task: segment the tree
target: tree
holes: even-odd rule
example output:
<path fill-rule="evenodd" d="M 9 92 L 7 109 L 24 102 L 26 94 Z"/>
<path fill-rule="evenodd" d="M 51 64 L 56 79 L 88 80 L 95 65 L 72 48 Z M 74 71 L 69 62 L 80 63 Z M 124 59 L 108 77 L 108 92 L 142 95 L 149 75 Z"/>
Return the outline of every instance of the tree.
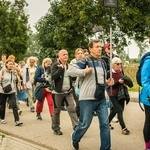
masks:
<path fill-rule="evenodd" d="M 36 27 L 42 48 L 43 52 L 49 48 L 52 54 L 56 50 L 64 48 L 68 50 L 73 58 L 74 50 L 79 47 L 86 48 L 90 37 L 94 36 L 92 29 L 95 25 L 103 27 L 103 34 L 106 41 L 109 37 L 109 24 L 110 20 L 109 15 L 109 8 L 103 7 L 102 4 L 102 0 L 92 0 L 94 1 L 88 0 L 65 0 L 57 1 L 59 0 L 50 1 L 51 7 L 48 13 L 37 23 Z M 135 39 L 137 41 L 143 41 L 150 36 L 149 23 L 150 25 L 150 13 L 149 4 L 148 0 L 143 1 L 139 1 L 131 0 L 133 1 L 124 0 L 120 0 L 119 5 L 120 7 L 116 9 L 112 9 L 113 20 L 112 24 L 113 32 L 113 43 L 115 43 L 118 53 L 122 52 L 124 47 L 128 45 L 127 38 Z"/>
<path fill-rule="evenodd" d="M 3 0 L 1 0 L 0 3 L 0 43 L 0 54 L 2 54 L 4 53 L 8 55 L 12 54 L 15 55 L 16 59 L 21 59 L 26 52 L 27 51 L 28 43 L 28 24 L 27 26 L 28 21 L 28 17 L 25 13 L 24 11 L 24 7 L 28 5 L 27 4 L 25 1 L 26 0 L 14 0 L 16 1 L 12 4 L 11 2 Z"/>

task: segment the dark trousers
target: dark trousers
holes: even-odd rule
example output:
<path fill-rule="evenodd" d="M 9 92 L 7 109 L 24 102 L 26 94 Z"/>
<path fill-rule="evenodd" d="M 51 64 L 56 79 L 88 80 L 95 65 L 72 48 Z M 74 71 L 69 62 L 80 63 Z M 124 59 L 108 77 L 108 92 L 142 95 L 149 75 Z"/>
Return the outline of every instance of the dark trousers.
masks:
<path fill-rule="evenodd" d="M 124 103 L 124 100 L 122 100 L 118 101 L 117 96 L 110 96 L 110 99 L 113 105 L 113 107 L 111 111 L 110 110 L 109 121 L 110 123 L 111 121 L 117 113 L 118 117 L 118 120 L 122 129 L 124 129 L 126 127 L 125 124 L 123 117 L 124 105 L 125 101 Z"/>
<path fill-rule="evenodd" d="M 145 111 L 145 121 L 143 131 L 144 138 L 145 142 L 150 142 L 150 106 L 144 105 Z"/>
<path fill-rule="evenodd" d="M 18 109 L 17 106 L 16 101 L 16 97 L 15 93 L 7 94 L 0 93 L 0 116 L 2 120 L 5 119 L 6 104 L 6 101 L 9 100 L 9 104 L 13 111 L 14 119 L 15 121 L 19 121 Z"/>

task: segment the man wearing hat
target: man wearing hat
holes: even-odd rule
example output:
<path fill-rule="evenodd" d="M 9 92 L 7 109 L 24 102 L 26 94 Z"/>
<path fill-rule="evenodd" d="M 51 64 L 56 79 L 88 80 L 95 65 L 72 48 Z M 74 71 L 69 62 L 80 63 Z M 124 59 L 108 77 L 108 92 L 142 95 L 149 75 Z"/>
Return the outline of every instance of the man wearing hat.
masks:
<path fill-rule="evenodd" d="M 107 71 L 110 70 L 110 43 L 106 43 L 104 46 L 105 54 L 101 56 L 101 59 L 105 62 Z M 117 57 L 119 57 L 117 55 L 113 54 L 114 48 L 112 43 L 112 58 Z M 108 104 L 110 109 L 110 112 L 113 108 L 112 103 L 111 102 L 107 102 L 110 104 Z M 118 121 L 117 117 L 114 117 L 112 121 L 113 122 L 118 122 Z M 112 129 L 114 128 L 110 126 L 110 129 Z"/>
<path fill-rule="evenodd" d="M 110 43 L 106 43 L 104 46 L 105 54 L 101 56 L 101 59 L 104 60 L 107 66 L 107 71 L 110 70 Z M 119 57 L 115 54 L 113 54 L 114 48 L 112 43 L 112 58 L 117 57 Z"/>

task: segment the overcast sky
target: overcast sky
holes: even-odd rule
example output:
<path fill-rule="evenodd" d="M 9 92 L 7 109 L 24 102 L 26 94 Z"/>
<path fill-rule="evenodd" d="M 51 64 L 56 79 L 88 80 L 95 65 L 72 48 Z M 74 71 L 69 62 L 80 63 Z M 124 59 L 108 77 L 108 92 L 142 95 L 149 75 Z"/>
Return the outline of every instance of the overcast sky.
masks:
<path fill-rule="evenodd" d="M 45 15 L 50 7 L 50 5 L 48 1 L 49 0 L 26 0 L 26 1 L 29 5 L 26 9 L 27 14 L 31 15 L 29 17 L 29 23 L 31 27 L 31 28 L 33 31 L 34 32 L 36 31 L 34 27 L 34 25 L 41 17 Z"/>

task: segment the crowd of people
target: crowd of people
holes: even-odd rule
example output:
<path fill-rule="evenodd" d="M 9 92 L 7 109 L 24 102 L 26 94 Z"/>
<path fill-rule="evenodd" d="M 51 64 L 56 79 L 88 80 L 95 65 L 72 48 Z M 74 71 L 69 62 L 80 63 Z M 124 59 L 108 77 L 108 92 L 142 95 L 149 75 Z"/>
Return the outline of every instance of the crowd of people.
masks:
<path fill-rule="evenodd" d="M 121 127 L 121 133 L 124 135 L 129 135 L 130 131 L 126 126 L 123 116 L 124 108 L 125 104 L 128 104 L 130 100 L 127 86 L 128 88 L 133 86 L 132 80 L 124 75 L 123 67 L 121 59 L 117 55 L 113 54 L 114 47 L 112 44 L 112 59 L 110 64 L 110 43 L 106 43 L 104 46 L 105 54 L 102 56 L 102 44 L 100 40 L 91 40 L 88 45 L 88 49 L 77 48 L 75 51 L 75 58 L 69 62 L 68 61 L 69 57 L 66 48 L 59 51 L 56 57 L 56 61 L 52 62 L 51 58 L 44 58 L 41 65 L 38 65 L 38 58 L 32 56 L 16 63 L 14 54 L 7 57 L 4 53 L 1 57 L 0 66 L 0 118 L 2 124 L 6 124 L 5 115 L 7 105 L 13 112 L 15 124 L 17 126 L 24 124 L 19 120 L 19 116 L 22 112 L 21 108 L 19 108 L 19 100 L 25 101 L 31 113 L 36 112 L 36 116 L 37 120 L 42 120 L 42 112 L 45 99 L 47 100 L 48 107 L 51 120 L 51 128 L 55 135 L 62 135 L 63 133 L 60 126 L 60 112 L 64 106 L 69 115 L 72 125 L 73 132 L 71 137 L 72 139 L 72 145 L 75 150 L 79 150 L 79 143 L 90 126 L 91 123 L 94 116 L 97 116 L 99 121 L 100 137 L 100 150 L 111 150 L 111 141 L 110 130 L 115 128 L 110 125 L 112 120 L 115 116 Z M 150 138 L 147 129 L 147 125 L 145 125 L 144 130 L 146 150 L 150 150 Z M 149 107 L 145 103 L 145 108 L 148 113 Z M 145 122 L 149 122 L 148 118 Z"/>

